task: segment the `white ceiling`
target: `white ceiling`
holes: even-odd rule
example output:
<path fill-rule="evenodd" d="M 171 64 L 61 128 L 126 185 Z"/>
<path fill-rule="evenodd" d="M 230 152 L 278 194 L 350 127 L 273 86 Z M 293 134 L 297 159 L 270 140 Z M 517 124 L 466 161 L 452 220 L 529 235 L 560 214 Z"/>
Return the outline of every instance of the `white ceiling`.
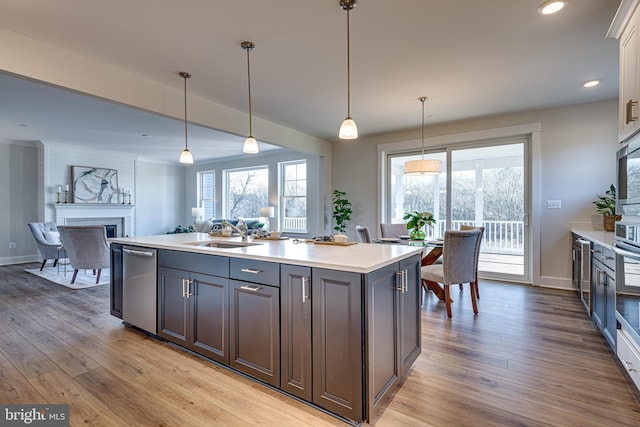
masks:
<path fill-rule="evenodd" d="M 618 6 L 619 0 L 570 0 L 566 8 L 554 16 L 542 16 L 536 11 L 542 0 L 360 0 L 351 14 L 351 115 L 357 122 L 361 136 L 420 127 L 421 111 L 418 96 L 427 96 L 427 125 L 517 111 L 547 108 L 616 98 L 618 89 L 618 41 L 604 38 Z M 181 0 L 115 0 L 96 2 L 81 0 L 0 0 L 0 27 L 181 89 L 184 81 L 175 74 L 182 70 L 192 73 L 187 91 L 239 111 L 247 112 L 246 52 L 239 45 L 245 39 L 257 45 L 251 56 L 253 115 L 323 139 L 335 140 L 339 126 L 346 115 L 346 13 L 338 7 L 339 0 L 319 0 L 295 2 L 288 0 Z M 21 79 L 0 72 L 0 137 L 88 145 L 134 152 L 151 159 L 176 162 L 176 141 L 185 141 L 181 122 Z M 189 144 L 198 161 L 220 156 L 239 155 L 242 137 L 190 125 Z M 602 78 L 602 85 L 584 90 L 583 81 Z"/>

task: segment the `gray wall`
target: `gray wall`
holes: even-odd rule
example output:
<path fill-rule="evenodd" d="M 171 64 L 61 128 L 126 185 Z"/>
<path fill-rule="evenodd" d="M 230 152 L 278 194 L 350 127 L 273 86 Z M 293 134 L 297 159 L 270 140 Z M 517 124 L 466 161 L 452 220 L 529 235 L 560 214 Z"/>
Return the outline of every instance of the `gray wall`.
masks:
<path fill-rule="evenodd" d="M 570 287 L 571 269 L 571 257 L 569 231 L 571 222 L 579 222 L 586 226 L 601 229 L 601 216 L 597 215 L 591 202 L 597 194 L 602 194 L 615 180 L 616 167 L 615 154 L 619 146 L 617 142 L 617 100 L 584 104 L 569 107 L 497 116 L 427 127 L 425 131 L 425 137 L 431 137 L 534 123 L 541 123 L 539 200 L 533 200 L 534 207 L 539 208 L 533 213 L 540 222 L 540 249 L 534 255 L 534 277 L 538 277 L 535 284 L 549 286 Z M 333 186 L 348 193 L 355 209 L 349 233 L 355 239 L 353 228 L 357 223 L 377 230 L 379 221 L 377 207 L 380 203 L 377 144 L 416 140 L 419 147 L 420 127 L 413 130 L 361 138 L 356 142 L 334 144 L 333 156 Z M 562 209 L 546 210 L 546 203 L 548 199 L 562 200 Z"/>
<path fill-rule="evenodd" d="M 29 261 L 37 249 L 26 223 L 40 220 L 38 209 L 38 150 L 36 144 L 10 144 L 6 141 L 0 141 L 0 201 L 0 219 L 0 264 Z M 10 249 L 9 242 L 15 243 L 16 248 Z"/>

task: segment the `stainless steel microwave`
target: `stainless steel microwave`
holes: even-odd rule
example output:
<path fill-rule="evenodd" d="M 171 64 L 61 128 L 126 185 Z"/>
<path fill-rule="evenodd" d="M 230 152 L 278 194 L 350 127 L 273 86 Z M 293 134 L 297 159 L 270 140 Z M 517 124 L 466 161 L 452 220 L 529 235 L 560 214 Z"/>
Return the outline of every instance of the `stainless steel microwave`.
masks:
<path fill-rule="evenodd" d="M 617 213 L 623 215 L 640 216 L 640 137 L 635 139 L 617 152 L 617 183 L 616 187 L 617 191 Z"/>

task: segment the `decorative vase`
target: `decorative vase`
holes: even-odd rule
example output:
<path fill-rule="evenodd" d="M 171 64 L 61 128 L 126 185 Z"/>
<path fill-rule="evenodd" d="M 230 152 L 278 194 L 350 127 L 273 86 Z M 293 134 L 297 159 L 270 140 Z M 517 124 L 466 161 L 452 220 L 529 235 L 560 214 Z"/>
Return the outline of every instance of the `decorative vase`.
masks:
<path fill-rule="evenodd" d="M 615 229 L 615 221 L 619 221 L 623 218 L 622 217 L 621 215 L 603 215 L 603 226 L 605 231 L 614 231 Z"/>
<path fill-rule="evenodd" d="M 417 240 L 421 241 L 425 239 L 425 234 L 423 230 L 419 228 L 414 228 L 410 233 L 410 239 L 413 240 Z"/>

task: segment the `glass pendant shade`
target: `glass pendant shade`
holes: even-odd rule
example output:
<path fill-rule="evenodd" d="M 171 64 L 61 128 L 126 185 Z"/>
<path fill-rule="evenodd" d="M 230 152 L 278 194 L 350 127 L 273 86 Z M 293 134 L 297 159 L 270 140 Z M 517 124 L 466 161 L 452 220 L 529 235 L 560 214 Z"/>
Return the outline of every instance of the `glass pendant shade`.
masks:
<path fill-rule="evenodd" d="M 357 126 L 354 120 L 350 117 L 346 117 L 341 126 L 339 132 L 339 139 L 354 139 L 358 138 L 358 131 Z"/>
<path fill-rule="evenodd" d="M 414 176 L 419 176 L 436 175 L 441 173 L 441 161 L 437 160 L 414 160 L 405 162 L 404 169 L 405 175 Z"/>
<path fill-rule="evenodd" d="M 179 162 L 185 164 L 193 164 L 193 157 L 191 153 L 188 149 L 185 148 L 182 152 L 179 158 Z"/>
<path fill-rule="evenodd" d="M 253 136 L 250 136 L 246 138 L 246 139 L 243 146 L 243 152 L 246 153 L 250 154 L 254 154 L 259 152 L 259 149 L 258 144 L 256 140 Z"/>

